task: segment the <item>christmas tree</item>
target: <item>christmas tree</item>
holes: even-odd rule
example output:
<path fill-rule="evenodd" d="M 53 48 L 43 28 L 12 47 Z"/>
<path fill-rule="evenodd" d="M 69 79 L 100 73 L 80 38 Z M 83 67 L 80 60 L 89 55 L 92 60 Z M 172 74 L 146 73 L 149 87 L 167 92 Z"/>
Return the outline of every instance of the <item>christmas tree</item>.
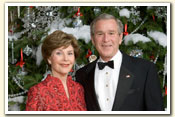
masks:
<path fill-rule="evenodd" d="M 74 35 L 78 40 L 81 50 L 80 56 L 77 60 L 70 75 L 74 77 L 76 70 L 91 62 L 96 59 L 98 55 L 97 51 L 93 46 L 90 39 L 90 24 L 95 17 L 102 13 L 108 13 L 114 16 L 122 21 L 124 25 L 124 36 L 122 44 L 119 49 L 131 56 L 138 57 L 154 62 L 157 68 L 161 86 L 162 90 L 162 95 L 164 99 L 164 107 L 167 108 L 167 39 L 167 6 L 8 6 L 8 93 L 9 111 L 18 110 L 25 110 L 25 103 L 27 96 L 27 92 L 30 87 L 44 80 L 46 76 L 49 72 L 48 67 L 42 57 L 41 50 L 42 42 L 47 35 L 58 29 L 63 31 Z"/>

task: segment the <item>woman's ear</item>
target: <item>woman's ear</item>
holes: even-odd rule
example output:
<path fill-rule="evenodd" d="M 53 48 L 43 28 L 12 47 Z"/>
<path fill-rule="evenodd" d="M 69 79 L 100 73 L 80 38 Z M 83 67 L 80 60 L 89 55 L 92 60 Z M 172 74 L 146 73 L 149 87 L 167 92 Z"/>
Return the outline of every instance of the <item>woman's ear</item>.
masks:
<path fill-rule="evenodd" d="M 50 56 L 47 60 L 50 65 L 51 65 L 51 63 Z"/>

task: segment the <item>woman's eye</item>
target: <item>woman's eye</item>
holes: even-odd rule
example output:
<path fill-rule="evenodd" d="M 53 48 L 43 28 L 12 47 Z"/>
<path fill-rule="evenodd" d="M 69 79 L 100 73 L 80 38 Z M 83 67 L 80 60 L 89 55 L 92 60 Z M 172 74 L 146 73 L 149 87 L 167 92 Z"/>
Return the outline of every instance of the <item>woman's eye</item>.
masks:
<path fill-rule="evenodd" d="M 73 55 L 73 52 L 69 52 L 71 53 L 68 53 L 68 55 Z"/>
<path fill-rule="evenodd" d="M 63 54 L 60 52 L 55 53 L 58 55 L 59 55 Z"/>

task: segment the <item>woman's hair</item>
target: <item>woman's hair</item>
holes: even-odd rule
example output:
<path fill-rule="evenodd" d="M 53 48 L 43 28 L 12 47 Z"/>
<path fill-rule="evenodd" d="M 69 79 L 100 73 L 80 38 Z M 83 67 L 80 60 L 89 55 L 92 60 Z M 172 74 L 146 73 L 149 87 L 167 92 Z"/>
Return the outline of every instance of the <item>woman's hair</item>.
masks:
<path fill-rule="evenodd" d="M 43 42 L 42 47 L 42 55 L 44 59 L 47 63 L 48 65 L 48 61 L 47 61 L 48 59 L 51 55 L 53 50 L 57 49 L 58 48 L 63 47 L 67 48 L 69 45 L 73 45 L 72 46 L 74 49 L 75 58 L 77 58 L 79 56 L 79 52 L 80 50 L 78 44 L 78 42 L 74 36 L 70 34 L 68 34 L 62 31 L 58 30 L 54 32 L 47 36 Z"/>
<path fill-rule="evenodd" d="M 92 36 L 93 36 L 95 32 L 95 25 L 97 21 L 102 20 L 114 19 L 115 20 L 117 24 L 118 32 L 120 35 L 123 31 L 123 26 L 122 22 L 118 19 L 116 18 L 112 15 L 105 13 L 104 13 L 100 15 L 94 19 L 90 25 L 90 27 L 91 33 L 90 31 L 91 35 Z"/>

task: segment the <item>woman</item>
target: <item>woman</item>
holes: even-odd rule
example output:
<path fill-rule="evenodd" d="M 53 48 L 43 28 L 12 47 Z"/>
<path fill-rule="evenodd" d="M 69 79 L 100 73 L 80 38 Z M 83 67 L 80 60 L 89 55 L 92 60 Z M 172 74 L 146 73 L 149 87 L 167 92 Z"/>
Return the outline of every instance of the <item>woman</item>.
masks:
<path fill-rule="evenodd" d="M 46 38 L 43 43 L 42 48 L 42 53 L 43 57 L 51 69 L 51 74 L 48 75 L 45 80 L 36 85 L 31 88 L 30 89 L 28 93 L 28 97 L 26 105 L 26 110 L 29 111 L 85 111 L 86 109 L 86 105 L 84 99 L 84 90 L 82 86 L 78 83 L 73 81 L 71 76 L 68 75 L 69 71 L 71 70 L 76 58 L 77 58 L 79 53 L 79 49 L 77 41 L 72 35 L 64 33 L 65 32 L 59 31 L 55 31 L 47 37 Z"/>

